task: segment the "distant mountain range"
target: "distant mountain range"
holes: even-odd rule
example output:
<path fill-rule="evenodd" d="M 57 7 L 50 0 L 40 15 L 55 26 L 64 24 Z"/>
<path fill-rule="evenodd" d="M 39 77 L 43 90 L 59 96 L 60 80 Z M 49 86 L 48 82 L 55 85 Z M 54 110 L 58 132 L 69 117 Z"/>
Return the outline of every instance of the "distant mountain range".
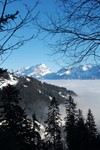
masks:
<path fill-rule="evenodd" d="M 98 65 L 81 65 L 77 67 L 71 68 L 73 69 L 62 68 L 56 72 L 55 72 L 51 70 L 44 64 L 39 64 L 39 65 L 28 67 L 24 67 L 20 70 L 19 70 L 14 73 L 18 76 L 24 76 L 33 77 L 37 79 L 49 79 L 53 80 L 60 79 L 100 79 L 100 65 L 96 66 Z"/>

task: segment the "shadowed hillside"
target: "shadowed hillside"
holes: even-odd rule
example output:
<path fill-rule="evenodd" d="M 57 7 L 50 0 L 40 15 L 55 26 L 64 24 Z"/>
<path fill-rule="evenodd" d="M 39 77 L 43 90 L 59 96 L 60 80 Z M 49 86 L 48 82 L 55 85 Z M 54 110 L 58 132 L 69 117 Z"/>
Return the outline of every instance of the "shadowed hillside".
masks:
<path fill-rule="evenodd" d="M 45 116 L 46 118 L 47 108 L 52 97 L 55 97 L 57 99 L 59 104 L 64 104 L 67 96 L 70 94 L 71 95 L 76 96 L 76 94 L 72 91 L 65 89 L 67 88 L 56 86 L 42 82 L 32 77 L 18 77 L 11 74 L 6 71 L 6 79 L 5 76 L 5 70 L 2 70 L 2 75 L 0 88 L 2 89 L 3 87 L 8 85 L 9 84 L 16 86 L 20 92 L 20 96 L 22 100 L 21 103 L 21 104 L 26 111 L 29 116 L 31 116 L 34 112 L 37 115 L 39 119 L 44 120 Z"/>
<path fill-rule="evenodd" d="M 70 94 L 74 96 L 76 96 L 76 94 L 72 91 L 65 89 L 67 88 L 55 86 L 50 84 L 48 84 L 44 82 L 38 81 L 38 80 L 31 77 L 29 78 L 30 77 L 23 78 L 25 77 L 19 77 L 18 80 L 18 84 L 16 85 L 18 89 L 20 89 L 22 101 L 22 104 L 25 108 L 28 113 L 28 114 L 32 114 L 33 112 L 37 114 L 36 115 L 40 117 L 41 118 L 45 117 L 46 111 L 47 111 L 47 107 L 49 103 L 53 96 L 55 96 L 57 99 L 59 103 L 59 104 L 63 104 L 65 103 L 66 95 L 67 97 L 69 93 Z"/>

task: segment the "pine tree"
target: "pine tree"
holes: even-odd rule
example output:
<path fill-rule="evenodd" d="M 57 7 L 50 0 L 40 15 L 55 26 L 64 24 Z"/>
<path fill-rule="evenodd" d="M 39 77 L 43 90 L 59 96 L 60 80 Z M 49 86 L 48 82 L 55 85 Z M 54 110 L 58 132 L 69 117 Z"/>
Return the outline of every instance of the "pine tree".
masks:
<path fill-rule="evenodd" d="M 22 109 L 19 105 L 20 100 L 21 100 L 19 96 L 19 90 L 17 90 L 14 86 L 10 85 L 9 85 L 5 87 L 4 87 L 1 92 L 0 95 L 0 121 L 1 125 L 0 127 L 2 134 L 2 136 L 0 136 L 0 143 L 2 143 L 2 148 L 0 148 L 1 149 L 5 149 L 7 148 L 11 150 L 15 149 L 16 150 L 18 149 L 21 150 L 25 149 L 29 143 L 28 142 L 28 137 L 26 133 L 27 133 L 30 128 L 31 125 L 29 119 L 28 121 L 27 116 L 24 109 Z"/>
<path fill-rule="evenodd" d="M 82 110 L 79 109 L 77 115 L 76 129 L 76 133 L 77 137 L 76 138 L 77 150 L 84 150 L 85 148 L 86 142 L 85 144 L 86 132 L 87 132 L 86 129 L 84 120 L 85 120 L 82 114 Z"/>
<path fill-rule="evenodd" d="M 32 127 L 30 131 L 30 141 L 31 149 L 38 150 L 41 148 L 42 148 L 42 146 L 41 137 L 39 133 L 40 129 L 39 121 L 37 119 L 34 113 L 32 116 Z"/>
<path fill-rule="evenodd" d="M 65 124 L 65 128 L 64 132 L 66 132 L 66 142 L 69 150 L 76 150 L 76 124 L 77 116 L 76 105 L 72 97 L 73 96 L 69 96 L 66 100 L 66 113 L 65 122 L 66 120 Z"/>
<path fill-rule="evenodd" d="M 89 108 L 86 121 L 87 135 L 87 149 L 92 150 L 92 149 L 95 150 L 95 146 L 97 145 L 95 145 L 97 137 L 97 130 L 95 122 L 94 117 L 91 110 Z"/>
<path fill-rule="evenodd" d="M 46 143 L 47 149 L 54 150 L 60 150 L 58 149 L 62 150 L 63 148 L 61 138 L 61 129 L 60 125 L 61 121 L 59 120 L 61 120 L 59 111 L 59 107 L 58 103 L 55 98 L 54 96 L 53 98 L 50 102 L 48 109 L 48 113 L 47 115 L 48 117 L 46 123 L 45 121 L 46 125 L 46 141 L 47 139 Z"/>

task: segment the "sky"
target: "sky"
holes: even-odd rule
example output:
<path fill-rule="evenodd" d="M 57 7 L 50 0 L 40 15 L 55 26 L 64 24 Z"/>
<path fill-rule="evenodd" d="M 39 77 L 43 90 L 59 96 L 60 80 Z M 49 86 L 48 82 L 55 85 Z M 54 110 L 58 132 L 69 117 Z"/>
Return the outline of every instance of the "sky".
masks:
<path fill-rule="evenodd" d="M 51 56 L 50 53 L 51 53 L 50 49 L 45 40 L 44 41 L 39 39 L 40 38 L 37 38 L 30 41 L 23 46 L 18 49 L 13 51 L 9 57 L 8 58 L 9 53 L 6 54 L 1 57 L 4 59 L 0 61 L 0 67 L 2 67 L 9 70 L 14 70 L 14 71 L 19 69 L 23 67 L 24 66 L 28 66 L 30 67 L 34 65 L 41 64 L 41 63 L 46 64 L 47 67 L 55 71 L 59 69 L 60 67 L 54 60 Z M 40 3 L 36 9 L 36 11 L 40 10 L 40 17 L 44 17 L 41 15 L 47 12 L 47 11 L 51 13 L 55 10 L 54 0 L 47 0 L 45 1 L 41 0 Z M 26 37 L 28 33 L 32 31 L 32 27 L 29 32 L 29 30 L 22 30 L 20 34 L 24 35 L 22 34 L 24 33 Z M 22 8 L 21 7 L 16 5 L 15 7 L 21 11 Z M 8 57 L 4 62 L 2 61 L 7 57 Z M 11 8 L 12 7 L 6 9 L 8 9 L 8 12 Z M 32 0 L 27 1 L 30 3 L 31 1 Z M 45 21 L 44 18 L 43 21 Z M 24 14 L 24 11 L 23 12 Z"/>
<path fill-rule="evenodd" d="M 61 52 L 66 48 L 66 45 L 62 46 L 62 49 L 59 49 L 60 50 L 58 55 L 52 55 L 54 56 L 49 55 L 52 53 L 50 46 L 47 44 L 55 44 L 57 47 L 57 43 L 59 45 L 59 41 L 63 43 L 68 35 L 64 34 L 66 36 L 62 36 L 62 34 L 55 34 L 54 37 L 52 34 L 52 37 L 48 36 L 44 39 L 42 38 L 47 34 L 44 32 L 42 32 L 41 35 L 37 36 L 38 37 L 34 39 L 30 41 L 29 41 L 21 47 L 13 51 L 9 57 L 10 51 L 9 53 L 5 53 L 5 55 L 0 56 L 1 57 L 0 62 L 0 67 L 6 69 L 15 71 L 20 69 L 26 66 L 30 67 L 33 66 L 40 64 L 44 64 L 50 69 L 54 71 L 56 71 L 62 68 L 62 67 L 66 67 L 68 64 L 66 63 L 72 63 L 74 58 L 74 53 L 73 49 L 75 46 L 71 45 L 71 51 L 69 46 L 68 50 L 68 53 Z M 39 0 L 39 3 L 33 13 L 33 17 L 34 16 L 39 12 L 39 15 L 38 20 L 41 24 L 41 20 L 45 27 L 45 25 L 50 23 L 50 19 L 48 23 L 47 20 L 47 16 L 49 16 L 57 21 L 58 24 L 59 22 L 59 15 L 57 16 L 56 17 L 57 13 L 61 15 L 60 17 L 62 17 L 63 14 L 62 13 L 60 14 L 57 8 L 58 1 L 61 1 L 59 0 Z M 25 16 L 26 13 L 25 8 L 26 8 L 24 4 L 24 8 L 20 3 L 21 2 L 26 2 L 30 8 L 31 7 L 32 7 L 35 0 L 21 0 L 23 1 L 18 0 L 16 1 L 12 1 L 16 3 L 11 3 L 7 5 L 6 9 L 7 13 L 5 15 L 9 13 L 15 13 L 17 9 L 18 10 L 22 16 L 20 18 L 24 16 Z M 20 30 L 18 32 L 11 40 L 12 41 L 5 43 L 8 44 L 7 46 L 11 45 L 11 43 L 16 43 L 16 39 L 18 39 L 18 37 L 23 37 L 28 38 L 33 32 L 35 36 L 37 34 L 35 26 L 36 27 L 37 27 L 33 21 L 31 24 L 31 26 L 26 26 Z M 82 60 L 82 63 L 86 64 L 95 62 L 95 60 L 94 56 L 97 56 L 93 53 L 92 52 L 93 58 L 91 56 L 91 52 L 89 56 L 87 54 L 84 60 Z M 79 45 L 75 55 L 76 60 L 74 61 L 78 61 L 76 57 L 81 50 L 84 50 L 86 46 L 87 48 L 86 41 L 85 45 L 81 44 Z M 0 42 L 0 47 L 4 41 L 5 37 L 4 39 L 2 36 L 3 33 L 1 31 Z M 2 10 L 2 3 L 0 3 L 0 10 Z M 95 52 L 99 53 L 99 49 L 98 48 Z M 83 51 L 83 56 L 85 55 L 85 51 Z M 70 34 L 68 38 L 67 40 L 71 39 L 70 38 Z M 12 24 L 8 24 L 10 25 L 6 27 L 12 26 Z M 61 24 L 66 22 L 64 22 L 62 20 Z M 98 60 L 97 64 L 99 61 L 99 59 L 96 59 L 96 61 Z M 58 50 L 57 48 L 61 48 L 58 46 L 56 49 L 57 50 Z M 2 11 L 0 11 L 0 14 L 2 14 Z M 77 41 L 76 43 L 76 48 L 77 46 Z M 73 44 L 75 43 L 71 43 L 69 45 Z M 63 9 L 61 6 L 60 9 Z M 16 20 L 19 21 L 20 19 Z M 79 62 L 78 65 L 80 65 Z M 3 0 L 1 1 L 4 2 Z M 72 58 L 71 56 L 72 53 Z M 78 0 L 74 0 L 76 1 Z"/>

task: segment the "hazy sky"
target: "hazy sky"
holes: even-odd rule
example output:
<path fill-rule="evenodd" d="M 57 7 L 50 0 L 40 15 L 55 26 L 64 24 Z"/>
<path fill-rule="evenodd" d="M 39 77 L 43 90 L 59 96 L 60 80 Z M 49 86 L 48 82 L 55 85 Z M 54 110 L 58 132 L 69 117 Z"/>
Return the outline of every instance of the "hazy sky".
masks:
<path fill-rule="evenodd" d="M 49 54 L 50 54 L 50 50 L 46 43 L 44 42 L 46 41 L 42 41 L 37 38 L 38 39 L 35 39 L 27 43 L 22 47 L 17 50 L 13 51 L 13 52 L 7 60 L 2 64 L 1 63 L 1 67 L 7 68 L 7 69 L 11 70 L 11 69 L 15 70 L 19 69 L 24 66 L 30 66 L 42 63 L 46 64 L 49 68 L 56 70 L 59 68 L 59 67 L 53 59 L 54 58 L 51 58 Z M 44 22 L 47 21 L 43 18 L 43 14 L 41 13 L 45 13 L 47 11 L 51 13 L 56 10 L 55 9 L 54 0 L 43 0 L 39 1 L 41 2 L 37 8 L 40 12 L 40 16 Z M 23 34 L 24 31 L 26 36 L 27 36 L 27 32 L 25 29 L 23 32 L 22 30 L 20 34 Z M 32 30 L 33 29 L 30 29 L 30 33 Z M 20 11 L 22 8 L 21 9 L 19 5 Z M 5 57 L 8 55 L 3 56 Z M 17 6 L 16 6 L 17 8 L 19 7 Z"/>

